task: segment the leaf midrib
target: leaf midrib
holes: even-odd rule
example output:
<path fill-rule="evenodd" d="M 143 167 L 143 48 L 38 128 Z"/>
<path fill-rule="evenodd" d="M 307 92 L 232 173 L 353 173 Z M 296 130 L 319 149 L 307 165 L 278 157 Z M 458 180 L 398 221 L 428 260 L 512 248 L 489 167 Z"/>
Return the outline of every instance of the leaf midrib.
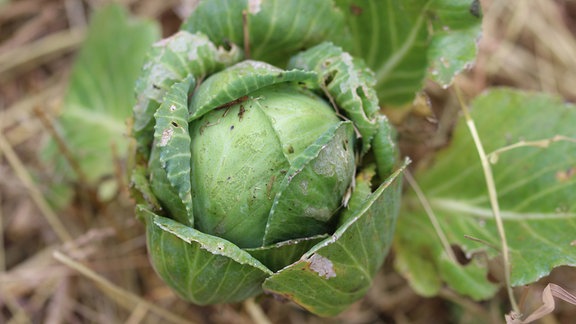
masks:
<path fill-rule="evenodd" d="M 493 219 L 493 214 L 492 209 L 474 205 L 462 200 L 441 198 L 430 199 L 430 203 L 433 208 L 440 210 L 445 210 L 454 213 L 462 213 L 486 219 Z M 542 220 L 576 219 L 576 213 L 524 213 L 516 212 L 505 210 L 500 210 L 501 217 L 506 221 L 519 221 Z"/>
<path fill-rule="evenodd" d="M 376 76 L 377 84 L 381 84 L 387 77 L 390 73 L 394 67 L 396 67 L 407 54 L 416 42 L 417 35 L 424 21 L 425 16 L 424 12 L 428 9 L 430 2 L 429 0 L 422 8 L 419 15 L 406 39 L 402 44 L 402 45 L 393 51 L 393 55 L 388 58 L 385 62 L 376 72 Z"/>
<path fill-rule="evenodd" d="M 118 119 L 117 117 L 102 111 L 97 111 L 90 108 L 81 106 L 78 106 L 73 108 L 71 107 L 66 111 L 64 117 L 73 119 L 88 125 L 97 125 L 101 129 L 105 129 L 114 134 L 123 135 L 128 129 L 125 123 L 124 119 Z"/>

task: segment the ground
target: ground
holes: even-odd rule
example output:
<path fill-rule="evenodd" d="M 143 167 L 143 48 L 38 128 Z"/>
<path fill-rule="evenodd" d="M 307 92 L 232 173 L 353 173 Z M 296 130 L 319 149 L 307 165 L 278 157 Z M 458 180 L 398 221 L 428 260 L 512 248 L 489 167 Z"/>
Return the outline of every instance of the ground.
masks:
<path fill-rule="evenodd" d="M 177 298 L 155 275 L 147 259 L 142 225 L 134 218 L 132 202 L 127 194 L 121 191 L 116 199 L 104 202 L 94 199 L 94 190 L 81 183 L 73 183 L 76 193 L 69 204 L 56 207 L 51 184 L 61 181 L 37 155 L 42 144 L 51 135 L 54 119 L 60 109 L 74 55 L 81 43 L 90 11 L 108 1 L 102 0 L 14 0 L 0 2 L 0 40 L 0 322 L 11 323 L 82 323 L 86 322 L 109 323 L 124 322 L 133 323 L 174 322 L 189 321 L 199 323 L 424 323 L 460 322 L 499 323 L 509 309 L 504 293 L 486 302 L 475 302 L 461 297 L 446 289 L 436 298 L 423 298 L 414 293 L 403 278 L 393 270 L 391 254 L 367 296 L 337 318 L 319 319 L 291 305 L 266 297 L 240 304 L 202 307 L 188 304 Z M 569 101 L 576 101 L 576 1 L 508 1 L 486 0 L 481 2 L 485 12 L 482 38 L 477 63 L 455 81 L 470 99 L 489 87 L 502 85 L 557 94 Z M 434 151 L 448 143 L 457 105 L 452 91 L 430 83 L 426 85 L 425 93 L 432 106 L 417 104 L 392 118 L 399 130 L 402 152 L 417 162 L 425 161 Z M 193 1 L 122 0 L 133 13 L 161 21 L 164 35 L 173 34 L 180 22 L 179 17 Z M 562 302 L 554 313 L 542 319 L 542 323 L 567 323 L 576 316 L 576 307 Z M 534 290 L 550 281 L 567 284 L 576 282 L 576 274 L 573 268 L 561 268 L 556 270 Z M 76 245 L 61 244 L 54 224 L 60 222 L 74 238 Z"/>

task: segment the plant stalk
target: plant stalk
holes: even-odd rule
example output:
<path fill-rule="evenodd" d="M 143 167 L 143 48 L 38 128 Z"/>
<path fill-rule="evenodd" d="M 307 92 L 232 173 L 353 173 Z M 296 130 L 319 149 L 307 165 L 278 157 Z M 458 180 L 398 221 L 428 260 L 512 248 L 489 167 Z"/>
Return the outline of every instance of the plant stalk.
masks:
<path fill-rule="evenodd" d="M 478 152 L 485 178 L 489 197 L 496 224 L 501 241 L 502 247 L 502 252 L 504 267 L 504 274 L 508 296 L 513 310 L 519 313 L 519 308 L 512 289 L 510 276 L 511 274 L 511 270 L 509 256 L 509 248 L 507 242 L 504 226 L 500 211 L 495 183 L 490 163 L 484 149 L 473 119 L 470 114 L 467 106 L 462 96 L 461 90 L 455 85 L 455 89 L 458 100 L 464 114 L 468 128 L 473 139 Z"/>

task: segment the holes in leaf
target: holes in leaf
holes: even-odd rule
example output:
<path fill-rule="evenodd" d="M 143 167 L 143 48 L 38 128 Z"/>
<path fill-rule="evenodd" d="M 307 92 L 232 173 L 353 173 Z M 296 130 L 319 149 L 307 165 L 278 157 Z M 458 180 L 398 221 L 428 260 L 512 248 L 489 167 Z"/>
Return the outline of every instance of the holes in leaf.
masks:
<path fill-rule="evenodd" d="M 178 123 L 174 122 L 176 121 L 171 121 L 171 125 L 174 127 L 179 127 Z"/>
<path fill-rule="evenodd" d="M 331 70 L 324 78 L 324 82 L 325 86 L 329 86 L 329 84 L 333 82 L 337 73 L 337 71 L 335 70 Z"/>
<path fill-rule="evenodd" d="M 226 51 L 230 51 L 232 49 L 233 45 L 233 44 L 229 39 L 225 39 L 223 42 L 222 46 Z"/>
<path fill-rule="evenodd" d="M 459 264 L 464 266 L 471 262 L 471 259 L 466 256 L 466 254 L 459 245 L 452 244 L 451 247 L 453 253 L 457 260 Z"/>
<path fill-rule="evenodd" d="M 469 11 L 473 16 L 477 18 L 481 18 L 482 14 L 482 10 L 481 8 L 480 1 L 478 0 L 473 0 L 470 6 Z"/>
<path fill-rule="evenodd" d="M 342 148 L 345 150 L 343 151 L 348 151 L 349 146 L 349 142 L 348 139 L 344 139 L 342 142 Z"/>

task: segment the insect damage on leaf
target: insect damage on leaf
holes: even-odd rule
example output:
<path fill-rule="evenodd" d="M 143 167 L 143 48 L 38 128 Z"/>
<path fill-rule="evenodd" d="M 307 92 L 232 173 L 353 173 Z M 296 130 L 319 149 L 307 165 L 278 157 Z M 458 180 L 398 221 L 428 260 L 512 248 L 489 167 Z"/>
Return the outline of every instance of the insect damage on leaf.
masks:
<path fill-rule="evenodd" d="M 242 301 L 265 291 L 289 299 L 320 316 L 334 316 L 362 296 L 386 251 L 380 247 L 387 243 L 387 237 L 374 237 L 380 242 L 369 246 L 361 240 L 374 236 L 359 237 L 350 231 L 371 232 L 369 225 L 394 222 L 396 216 L 376 203 L 384 190 L 374 194 L 366 203 L 354 205 L 346 222 L 341 221 L 343 206 L 351 197 L 356 168 L 363 170 L 360 155 L 367 153 L 379 127 L 386 129 L 373 90 L 373 72 L 349 54 L 327 43 L 311 56 L 310 68 L 303 66 L 281 69 L 268 62 L 250 60 L 250 36 L 258 35 L 252 27 L 268 23 L 266 14 L 286 12 L 281 5 L 307 2 L 246 0 L 231 3 L 238 21 L 222 20 L 233 24 L 240 37 L 229 40 L 244 44 L 245 56 L 221 62 L 216 46 L 209 39 L 226 39 L 220 35 L 205 36 L 201 30 L 184 28 L 173 41 L 153 52 L 137 94 L 146 93 L 145 109 L 135 111 L 143 131 L 136 134 L 144 151 L 149 151 L 147 168 L 153 194 L 169 211 L 161 215 L 153 215 L 165 227 L 155 226 L 146 220 L 152 236 L 147 242 L 154 267 L 165 281 L 184 298 L 200 305 Z M 355 262 L 346 259 L 341 248 L 352 249 L 358 244 L 367 248 L 360 266 L 368 276 L 359 276 L 340 261 Z M 308 28 L 300 28 L 290 19 L 274 19 L 273 34 L 289 32 L 294 36 L 308 32 Z M 325 299 L 325 287 L 344 292 L 335 305 Z M 195 12 L 210 11 L 209 19 L 220 10 L 210 1 L 203 1 Z M 318 39 L 309 44 L 297 40 L 292 46 L 294 51 L 316 45 Z M 312 59 L 327 46 L 332 50 L 317 62 Z M 390 191 L 390 201 L 397 203 L 399 191 Z M 362 135 L 362 150 L 356 145 L 359 131 Z M 369 156 L 388 155 L 389 151 L 381 150 Z M 156 70 L 162 70 L 164 78 L 156 78 Z M 301 281 L 302 285 L 285 284 L 294 280 Z M 325 69 L 313 70 L 318 64 L 325 64 Z M 333 9 L 329 2 L 321 1 L 327 9 Z M 370 134 L 357 130 L 370 128 Z M 348 110 L 357 118 L 348 118 Z M 284 66 L 290 55 L 282 58 Z M 364 123 L 357 127 L 355 119 Z"/>
<path fill-rule="evenodd" d="M 168 128 L 164 130 L 162 134 L 160 143 L 158 145 L 161 147 L 166 146 L 172 137 L 174 133 L 174 131 L 172 128 Z"/>
<path fill-rule="evenodd" d="M 261 0 L 249 0 L 249 13 L 254 15 L 260 12 L 261 10 Z"/>
<path fill-rule="evenodd" d="M 314 254 L 306 260 L 309 264 L 309 268 L 320 276 L 326 279 L 336 277 L 336 272 L 335 274 L 333 263 L 329 259 L 318 254 Z"/>

